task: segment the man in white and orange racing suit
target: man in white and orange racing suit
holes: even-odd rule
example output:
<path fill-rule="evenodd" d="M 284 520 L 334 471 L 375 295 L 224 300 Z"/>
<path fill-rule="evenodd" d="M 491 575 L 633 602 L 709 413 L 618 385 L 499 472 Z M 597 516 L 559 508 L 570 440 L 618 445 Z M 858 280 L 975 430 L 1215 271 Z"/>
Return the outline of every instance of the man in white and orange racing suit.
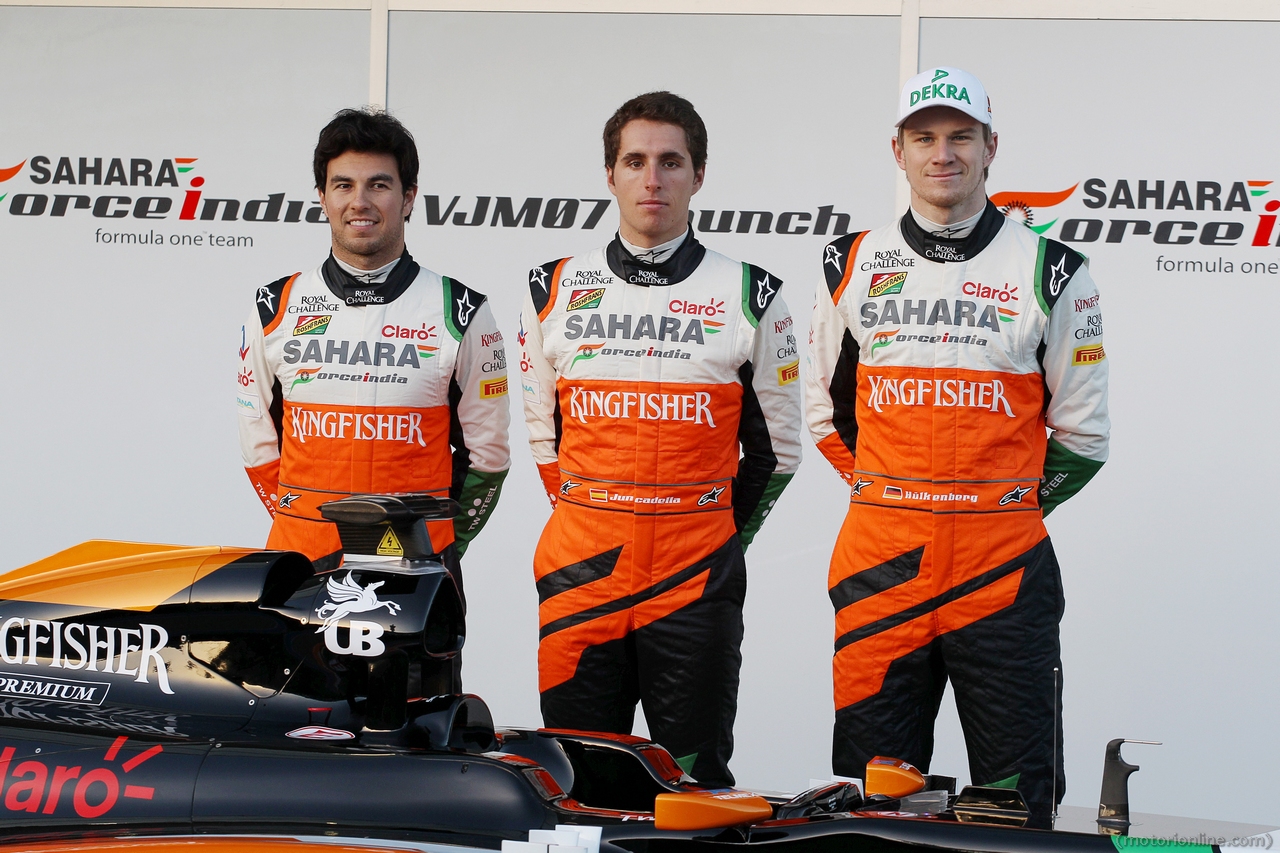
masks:
<path fill-rule="evenodd" d="M 974 783 L 1019 788 L 1042 826 L 1066 789 L 1061 760 L 1059 624 L 1063 606 L 1059 569 L 1042 517 L 1085 484 L 1105 462 L 1108 447 L 1107 374 L 1098 291 L 1080 254 L 1004 216 L 985 197 L 985 172 L 997 150 L 987 97 L 977 79 L 954 68 L 933 68 L 913 79 L 903 91 L 895 153 L 912 189 L 910 212 L 878 230 L 845 235 L 826 246 L 813 321 L 806 387 L 806 418 L 819 448 L 851 486 L 851 503 L 831 560 L 828 592 L 836 609 L 834 770 L 860 777 L 869 758 L 887 754 L 928 770 L 933 744 L 933 724 L 948 677 L 953 685 Z"/>
<path fill-rule="evenodd" d="M 414 140 L 398 121 L 383 113 L 346 109 L 321 132 L 315 155 L 316 182 L 333 234 L 331 256 L 318 268 L 286 277 L 257 289 L 254 308 L 242 332 L 238 395 L 241 448 L 248 477 L 273 519 L 266 547 L 303 552 L 322 569 L 338 566 L 342 549 L 335 525 L 321 519 L 317 506 L 356 492 L 425 492 L 459 500 L 465 512 L 454 520 L 427 523 L 431 544 L 462 586 L 457 560 L 487 520 L 498 499 L 509 464 L 507 380 L 503 340 L 484 296 L 457 281 L 420 268 L 404 247 L 403 230 L 415 198 L 418 161 Z"/>
<path fill-rule="evenodd" d="M 763 270 L 707 250 L 687 227 L 689 199 L 702 182 L 706 153 L 706 130 L 689 101 L 662 91 L 637 97 L 622 106 L 605 127 L 606 171 L 620 210 L 619 235 L 605 248 L 533 268 L 522 316 L 521 384 L 533 453 L 554 510 L 536 549 L 534 568 L 540 602 L 539 684 L 544 722 L 549 727 L 630 733 L 637 700 L 641 701 L 650 732 L 699 783 L 729 786 L 746 579 L 744 551 L 799 464 L 800 386 L 791 317 L 778 293 L 781 282 Z"/>

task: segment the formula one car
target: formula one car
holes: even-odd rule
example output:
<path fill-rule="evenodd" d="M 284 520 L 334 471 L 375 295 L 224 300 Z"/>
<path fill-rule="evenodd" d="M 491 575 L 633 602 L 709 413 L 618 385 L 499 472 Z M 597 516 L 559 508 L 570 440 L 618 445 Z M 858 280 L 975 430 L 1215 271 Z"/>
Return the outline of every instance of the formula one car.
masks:
<path fill-rule="evenodd" d="M 319 572 L 299 553 L 92 541 L 0 576 L 0 849 L 118 849 L 127 836 L 129 849 L 273 849 L 342 842 L 350 849 L 467 847 L 493 850 L 542 830 L 582 828 L 587 853 L 710 853 L 756 847 L 797 853 L 932 848 L 974 851 L 1115 851 L 1114 836 L 1026 829 L 1026 809 L 1015 790 L 968 788 L 955 796 L 953 780 L 923 777 L 903 763 L 881 758 L 869 766 L 865 788 L 839 781 L 791 797 L 699 788 L 661 746 L 636 737 L 556 730 L 496 729 L 482 699 L 451 692 L 453 661 L 465 641 L 463 611 L 452 577 L 430 553 L 423 520 L 453 517 L 457 504 L 417 494 L 357 496 L 326 504 L 321 512 L 338 525 L 347 560 L 335 571 Z M 1127 822 L 1126 770 L 1116 742 L 1110 817 L 1119 832 Z"/>

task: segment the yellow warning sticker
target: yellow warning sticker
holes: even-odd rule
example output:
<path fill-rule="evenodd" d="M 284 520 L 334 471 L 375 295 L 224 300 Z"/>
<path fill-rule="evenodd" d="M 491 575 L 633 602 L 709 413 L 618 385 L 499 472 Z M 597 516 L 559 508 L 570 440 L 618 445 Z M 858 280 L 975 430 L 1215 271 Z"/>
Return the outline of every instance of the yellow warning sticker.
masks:
<path fill-rule="evenodd" d="M 388 527 L 376 550 L 376 555 L 381 556 L 387 556 L 404 557 L 404 549 L 394 532 L 392 528 Z"/>

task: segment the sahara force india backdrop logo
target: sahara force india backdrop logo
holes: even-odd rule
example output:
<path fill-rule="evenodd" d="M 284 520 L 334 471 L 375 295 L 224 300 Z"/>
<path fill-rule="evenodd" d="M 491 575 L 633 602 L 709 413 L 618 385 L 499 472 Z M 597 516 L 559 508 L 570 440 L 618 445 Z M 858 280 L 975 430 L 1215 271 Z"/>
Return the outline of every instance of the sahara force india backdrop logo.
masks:
<path fill-rule="evenodd" d="M 158 221 L 269 223 L 322 223 L 327 221 L 317 200 L 288 199 L 285 192 L 268 192 L 259 197 L 244 198 L 228 193 L 206 191 L 206 178 L 193 174 L 200 157 L 122 157 L 37 154 L 9 167 L 0 167 L 0 211 L 11 216 L 101 222 L 95 233 L 95 242 L 109 244 L 253 247 L 253 237 L 245 234 L 183 233 L 160 234 L 152 226 Z"/>
<path fill-rule="evenodd" d="M 1272 247 L 1280 245 L 1280 232 L 1276 227 L 1280 199 L 1270 198 L 1274 188 L 1273 180 L 1208 181 L 1159 178 L 1126 178 L 1106 179 L 1094 177 L 1055 192 L 1006 191 L 994 194 L 990 199 L 1005 215 L 1022 220 L 1030 229 L 1068 244 L 1148 243 L 1159 247 Z M 1161 255 L 1160 269 L 1196 270 L 1202 262 L 1167 259 Z M 1256 271 L 1280 271 L 1274 264 L 1257 264 L 1247 261 L 1241 264 L 1241 272 Z M 1233 271 L 1202 267 L 1206 271 Z"/>

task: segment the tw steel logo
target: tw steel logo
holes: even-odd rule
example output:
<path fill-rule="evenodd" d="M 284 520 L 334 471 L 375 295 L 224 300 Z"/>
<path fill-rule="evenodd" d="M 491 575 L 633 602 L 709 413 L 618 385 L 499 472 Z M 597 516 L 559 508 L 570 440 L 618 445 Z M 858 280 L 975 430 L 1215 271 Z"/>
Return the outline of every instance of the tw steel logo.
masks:
<path fill-rule="evenodd" d="M 84 765 L 64 766 L 29 757 L 15 763 L 16 747 L 6 745 L 0 752 L 0 783 L 4 790 L 3 806 L 9 812 L 21 812 L 95 819 L 110 814 L 122 798 L 152 800 L 155 794 L 155 787 L 128 783 L 126 776 L 163 752 L 163 746 L 158 744 L 132 755 L 122 753 L 129 738 L 120 735 L 105 752 L 101 765 L 88 767 Z"/>

